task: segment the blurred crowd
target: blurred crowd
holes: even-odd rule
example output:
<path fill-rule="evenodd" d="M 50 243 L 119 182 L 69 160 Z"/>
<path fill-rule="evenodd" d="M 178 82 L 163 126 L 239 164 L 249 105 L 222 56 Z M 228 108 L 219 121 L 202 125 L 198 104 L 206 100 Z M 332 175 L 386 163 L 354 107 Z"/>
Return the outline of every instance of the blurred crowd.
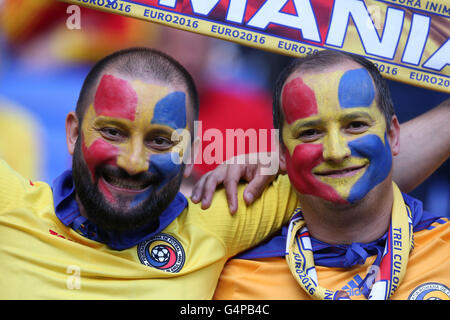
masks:
<path fill-rule="evenodd" d="M 200 94 L 200 119 L 203 132 L 213 127 L 224 133 L 226 128 L 257 129 L 271 129 L 271 92 L 278 72 L 289 62 L 290 58 L 220 40 L 143 21 L 79 7 L 79 11 L 68 10 L 69 4 L 53 0 L 0 0 L 0 156 L 24 176 L 51 183 L 54 178 L 71 166 L 71 159 L 66 148 L 64 121 L 68 112 L 74 110 L 82 83 L 92 64 L 103 56 L 123 48 L 135 46 L 146 46 L 160 49 L 180 61 L 194 77 Z M 449 96 L 446 94 L 389 81 L 397 113 L 402 123 L 432 108 Z M 411 194 L 424 201 L 425 209 L 438 213 L 450 214 L 450 167 L 448 161 Z M 190 185 L 202 174 L 218 165 L 201 163 L 195 166 L 195 174 L 191 181 L 187 181 L 184 189 L 188 194 Z M 223 155 L 229 154 L 224 143 Z M 230 154 L 236 154 L 238 150 L 232 150 Z"/>

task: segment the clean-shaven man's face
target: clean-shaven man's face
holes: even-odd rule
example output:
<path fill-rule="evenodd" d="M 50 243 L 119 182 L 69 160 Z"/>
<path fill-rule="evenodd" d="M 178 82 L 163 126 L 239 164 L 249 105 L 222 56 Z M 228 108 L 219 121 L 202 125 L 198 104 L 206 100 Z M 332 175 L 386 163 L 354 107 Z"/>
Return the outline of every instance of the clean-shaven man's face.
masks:
<path fill-rule="evenodd" d="M 352 65 L 351 67 L 328 69 L 312 73 L 294 73 L 287 78 L 282 91 L 281 103 L 285 121 L 282 132 L 284 144 L 286 148 L 285 155 L 288 174 L 293 185 L 300 194 L 313 195 L 331 202 L 343 204 L 354 203 L 364 198 L 370 190 L 388 177 L 392 167 L 392 154 L 388 139 L 385 117 L 377 106 L 376 99 L 376 89 L 368 72 L 360 66 Z"/>

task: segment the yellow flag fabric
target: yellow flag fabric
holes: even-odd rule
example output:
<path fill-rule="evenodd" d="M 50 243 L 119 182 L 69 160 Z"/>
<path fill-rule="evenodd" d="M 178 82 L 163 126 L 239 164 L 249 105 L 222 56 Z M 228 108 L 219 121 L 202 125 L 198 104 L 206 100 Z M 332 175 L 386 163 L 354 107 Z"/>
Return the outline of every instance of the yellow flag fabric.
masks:
<path fill-rule="evenodd" d="M 127 16 L 238 43 L 260 49 L 291 56 L 303 56 L 325 48 L 354 53 L 364 56 L 376 64 L 380 71 L 386 78 L 434 90 L 450 93 L 450 5 L 447 0 L 274 0 L 251 0 L 245 1 L 227 0 L 61 0 L 69 3 Z"/>

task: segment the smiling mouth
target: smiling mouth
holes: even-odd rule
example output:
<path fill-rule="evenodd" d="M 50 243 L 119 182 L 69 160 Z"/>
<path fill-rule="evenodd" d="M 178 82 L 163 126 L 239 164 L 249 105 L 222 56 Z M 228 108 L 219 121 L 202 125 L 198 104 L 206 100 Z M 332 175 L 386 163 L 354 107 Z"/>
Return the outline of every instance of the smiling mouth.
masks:
<path fill-rule="evenodd" d="M 120 192 L 133 193 L 140 193 L 146 191 L 151 186 L 153 181 L 148 179 L 138 179 L 131 177 L 119 177 L 111 175 L 105 174 L 100 177 L 104 182 L 108 186 L 112 189 Z"/>
<path fill-rule="evenodd" d="M 350 177 L 355 175 L 360 172 L 360 171 L 366 167 L 366 165 L 361 165 L 359 166 L 354 166 L 346 168 L 340 169 L 334 169 L 324 170 L 320 172 L 314 172 L 315 175 L 323 177 L 336 178 Z"/>

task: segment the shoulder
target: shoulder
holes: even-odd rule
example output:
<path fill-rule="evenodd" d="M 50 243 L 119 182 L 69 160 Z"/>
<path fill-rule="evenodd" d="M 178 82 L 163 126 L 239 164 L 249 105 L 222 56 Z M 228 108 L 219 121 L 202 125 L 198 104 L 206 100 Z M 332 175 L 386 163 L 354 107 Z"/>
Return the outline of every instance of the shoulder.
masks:
<path fill-rule="evenodd" d="M 404 199 L 412 215 L 415 246 L 420 246 L 424 243 L 428 243 L 436 241 L 443 241 L 450 244 L 450 222 L 448 217 L 433 213 L 423 210 L 423 205 L 421 201 L 405 194 L 403 194 Z"/>
<path fill-rule="evenodd" d="M 23 177 L 13 169 L 10 166 L 6 161 L 0 158 L 0 186 L 5 189 L 7 185 L 11 185 L 14 187 L 20 185 L 26 185 L 27 183 L 25 178 Z"/>
<path fill-rule="evenodd" d="M 426 225 L 426 227 L 420 229 L 414 232 L 415 242 L 438 240 L 445 243 L 450 244 L 450 222 L 449 217 L 433 217 L 432 221 Z"/>
<path fill-rule="evenodd" d="M 4 160 L 0 159 L 0 206 L 4 208 L 8 206 L 17 201 L 21 196 L 24 191 L 30 188 L 34 184 L 28 180 L 28 181 L 10 167 Z"/>
<path fill-rule="evenodd" d="M 247 206 L 243 199 L 243 193 L 247 185 L 246 183 L 239 184 L 237 190 L 238 208 L 238 212 L 233 215 L 234 220 L 239 219 L 239 214 L 244 214 L 248 211 L 255 211 L 262 210 L 264 206 L 266 210 L 270 206 L 274 212 L 282 206 L 286 207 L 290 204 L 294 209 L 297 202 L 297 198 L 287 175 L 279 175 L 265 190 L 259 198 L 255 200 L 251 206 Z M 201 219 L 206 217 L 211 218 L 210 215 L 214 215 L 214 218 L 229 219 L 231 215 L 229 208 L 227 196 L 224 188 L 222 187 L 216 190 L 213 196 L 210 207 L 206 209 L 202 209 L 201 204 L 195 204 L 189 198 L 188 201 L 189 214 L 192 218 L 197 217 Z"/>
<path fill-rule="evenodd" d="M 4 161 L 0 158 L 0 212 L 4 212 L 12 208 L 27 207 L 29 206 L 34 207 L 39 207 L 43 202 L 46 206 L 53 202 L 52 192 L 50 186 L 44 182 L 34 182 L 25 178 L 15 171 Z"/>
<path fill-rule="evenodd" d="M 432 218 L 428 218 L 429 221 L 419 230 L 414 229 L 414 250 L 413 252 L 417 253 L 422 252 L 426 252 L 426 256 L 436 255 L 434 260 L 439 261 L 444 256 L 448 257 L 447 253 L 450 249 L 450 222 L 448 217 L 440 217 L 432 216 Z"/>
<path fill-rule="evenodd" d="M 448 228 L 449 217 L 429 212 L 423 209 L 423 203 L 419 200 L 408 195 L 403 193 L 403 198 L 408 209 L 411 213 L 413 220 L 413 229 L 415 233 L 424 230 L 431 230 L 435 228 L 440 225 L 446 224 L 447 225 L 442 227 Z"/>

